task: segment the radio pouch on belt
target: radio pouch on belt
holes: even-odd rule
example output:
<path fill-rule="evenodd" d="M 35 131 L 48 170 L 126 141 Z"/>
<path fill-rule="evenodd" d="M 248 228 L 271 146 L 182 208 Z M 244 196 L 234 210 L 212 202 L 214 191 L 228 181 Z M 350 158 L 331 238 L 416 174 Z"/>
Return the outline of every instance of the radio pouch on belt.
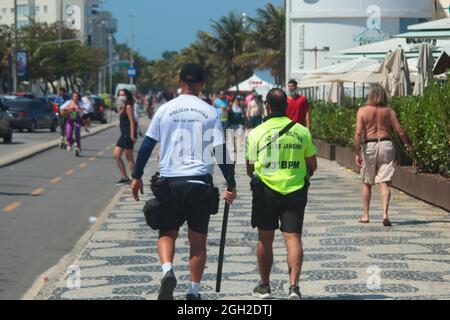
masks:
<path fill-rule="evenodd" d="M 151 228 L 155 230 L 160 229 L 161 224 L 161 220 L 163 216 L 170 206 L 170 188 L 168 179 L 160 177 L 159 173 L 156 173 L 151 179 L 151 189 L 155 197 L 146 202 L 143 208 L 143 211 L 147 225 Z"/>

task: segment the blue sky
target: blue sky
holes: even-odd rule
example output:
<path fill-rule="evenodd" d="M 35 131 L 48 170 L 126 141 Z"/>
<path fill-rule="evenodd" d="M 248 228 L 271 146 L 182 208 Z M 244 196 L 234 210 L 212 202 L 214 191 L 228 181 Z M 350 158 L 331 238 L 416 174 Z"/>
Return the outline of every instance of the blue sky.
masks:
<path fill-rule="evenodd" d="M 187 46 L 196 39 L 197 31 L 210 31 L 210 19 L 216 20 L 232 11 L 237 11 L 251 16 L 255 15 L 256 9 L 264 7 L 266 3 L 271 2 L 276 5 L 282 5 L 284 0 L 274 0 L 270 1 L 264 0 L 103 0 L 103 8 L 111 12 L 118 20 L 119 28 L 116 38 L 121 42 L 127 43 L 130 35 L 130 14 L 134 14 L 135 38 L 134 48 L 141 54 L 151 59 L 158 59 L 165 50 L 179 50 Z"/>

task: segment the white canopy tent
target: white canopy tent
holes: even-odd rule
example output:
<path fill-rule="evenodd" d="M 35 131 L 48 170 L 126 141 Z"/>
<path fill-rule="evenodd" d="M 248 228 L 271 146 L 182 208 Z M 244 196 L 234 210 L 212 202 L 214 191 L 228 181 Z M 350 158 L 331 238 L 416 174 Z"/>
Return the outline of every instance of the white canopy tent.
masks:
<path fill-rule="evenodd" d="M 319 75 L 327 75 L 342 74 L 359 71 L 375 72 L 379 66 L 379 61 L 375 60 L 364 57 L 359 58 L 355 59 L 336 64 L 326 67 L 313 71 L 309 72 L 310 76 Z"/>
<path fill-rule="evenodd" d="M 263 94 L 260 92 L 263 92 L 267 90 L 267 92 L 271 90 L 274 86 L 275 85 L 263 80 L 254 74 L 249 78 L 242 82 L 237 85 L 239 86 L 234 86 L 227 90 L 230 92 L 251 92 L 255 90 L 256 90 L 258 94 Z"/>
<path fill-rule="evenodd" d="M 340 51 L 338 55 L 328 57 L 327 59 L 344 61 L 345 60 L 352 60 L 364 56 L 371 59 L 383 60 L 386 55 L 389 51 L 395 51 L 400 45 L 404 50 L 407 58 L 418 58 L 420 47 L 420 43 L 414 43 L 409 41 L 405 38 L 393 38 L 388 40 L 377 42 Z M 442 51 L 450 48 L 450 40 L 437 39 L 433 51 L 435 58 L 439 56 Z"/>

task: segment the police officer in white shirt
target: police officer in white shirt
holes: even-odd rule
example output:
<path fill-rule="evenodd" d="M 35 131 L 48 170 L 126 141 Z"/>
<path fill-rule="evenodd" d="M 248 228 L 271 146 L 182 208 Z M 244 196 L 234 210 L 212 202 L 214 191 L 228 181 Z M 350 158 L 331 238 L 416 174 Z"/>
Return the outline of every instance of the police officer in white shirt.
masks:
<path fill-rule="evenodd" d="M 212 176 L 215 157 L 227 183 L 227 189 L 222 196 L 230 205 L 236 198 L 234 172 L 234 166 L 226 152 L 223 130 L 217 111 L 197 97 L 204 86 L 204 70 L 199 64 L 185 64 L 180 73 L 181 95 L 160 107 L 154 116 L 138 155 L 131 187 L 134 200 L 139 201 L 139 190 L 143 195 L 143 185 L 142 178 L 144 169 L 157 142 L 160 142 L 160 173 L 153 176 L 151 186 L 155 198 L 148 202 L 144 208 L 146 220 L 150 227 L 159 231 L 158 250 L 163 273 L 158 300 L 172 300 L 177 281 L 173 269 L 173 262 L 175 251 L 175 243 L 180 227 L 187 221 L 190 246 L 190 282 L 186 300 L 200 300 L 199 288 L 206 261 L 206 244 L 210 215 L 218 212 L 219 190 L 213 186 Z"/>

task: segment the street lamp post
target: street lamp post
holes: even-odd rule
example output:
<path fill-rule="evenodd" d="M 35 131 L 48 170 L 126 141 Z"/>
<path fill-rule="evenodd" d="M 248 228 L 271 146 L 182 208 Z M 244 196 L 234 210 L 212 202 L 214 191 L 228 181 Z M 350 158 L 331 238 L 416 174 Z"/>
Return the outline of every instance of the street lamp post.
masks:
<path fill-rule="evenodd" d="M 18 30 L 18 26 L 17 22 L 18 18 L 17 5 L 17 0 L 14 0 L 14 39 L 13 52 L 13 56 L 11 60 L 12 62 L 12 70 L 13 88 L 13 92 L 17 92 L 18 87 L 17 66 L 17 56 L 18 38 L 18 34 L 17 36 Z"/>
<path fill-rule="evenodd" d="M 112 58 L 113 42 L 113 38 L 111 33 L 110 33 L 108 38 L 109 42 L 109 63 L 110 61 L 109 70 L 109 81 L 110 101 L 110 118 L 112 121 L 112 117 L 113 97 L 113 74 L 112 76 L 113 68 Z"/>
<path fill-rule="evenodd" d="M 104 42 L 103 37 L 103 32 L 106 26 L 107 22 L 103 20 L 98 20 L 100 21 L 94 21 L 94 35 L 96 29 L 98 34 L 98 39 L 95 39 L 94 44 L 95 47 L 95 42 L 98 41 L 98 47 L 103 49 L 104 48 L 103 43 Z M 103 74 L 101 70 L 99 70 L 98 75 L 98 91 L 99 95 L 102 91 L 103 87 Z"/>
<path fill-rule="evenodd" d="M 132 14 L 130 14 L 130 24 L 131 22 L 130 28 L 131 26 L 130 33 L 130 68 L 134 68 L 134 60 L 133 53 L 134 35 L 134 25 L 133 20 L 135 16 Z M 134 78 L 132 77 L 130 77 L 130 84 L 134 84 Z"/>
<path fill-rule="evenodd" d="M 315 70 L 319 69 L 318 68 L 318 52 L 328 52 L 330 51 L 330 47 L 324 47 L 320 49 L 316 46 L 314 48 L 310 49 L 304 49 L 305 52 L 314 52 L 315 56 Z"/>

